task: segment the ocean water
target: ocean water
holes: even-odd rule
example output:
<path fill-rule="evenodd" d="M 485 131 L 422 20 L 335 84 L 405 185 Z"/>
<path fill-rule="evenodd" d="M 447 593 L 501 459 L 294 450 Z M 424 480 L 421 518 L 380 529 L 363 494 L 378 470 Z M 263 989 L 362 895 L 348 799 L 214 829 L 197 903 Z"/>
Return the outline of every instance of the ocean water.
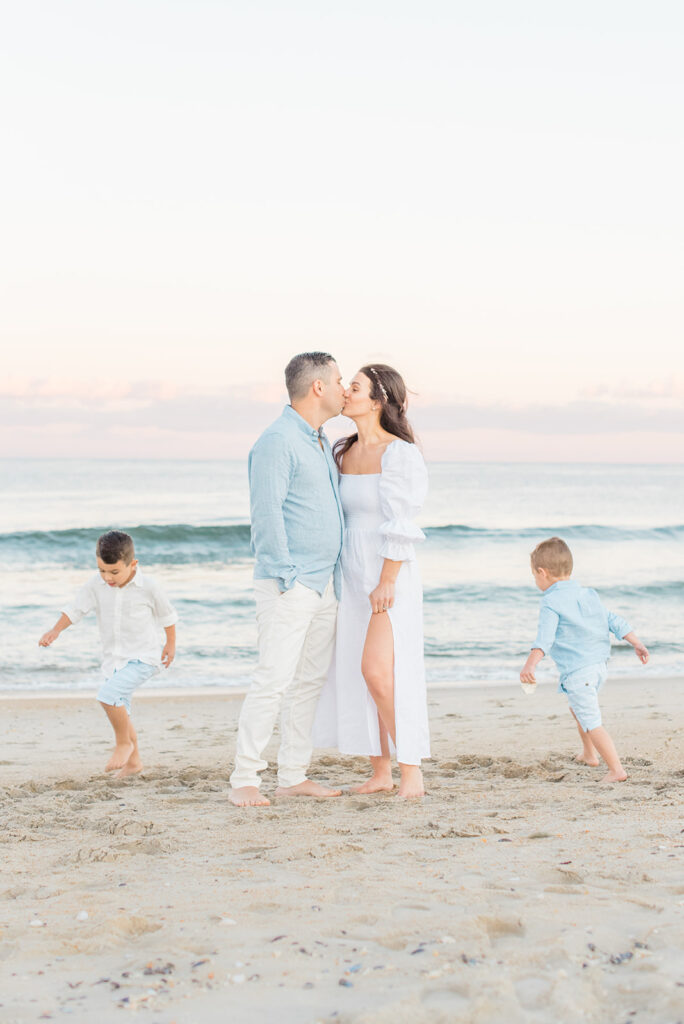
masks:
<path fill-rule="evenodd" d="M 613 647 L 611 675 L 671 676 L 684 673 L 684 466 L 489 464 L 431 463 L 431 492 L 419 521 L 428 536 L 419 553 L 424 583 L 426 662 L 429 683 L 504 682 L 514 684 L 535 634 L 539 595 L 529 570 L 529 552 L 539 540 L 556 533 L 565 538 L 574 552 L 576 579 L 598 589 L 607 606 L 626 617 L 651 650 L 651 664 L 644 670 L 627 644 Z M 104 529 L 121 528 L 132 532 L 142 568 L 159 575 L 179 613 L 177 658 L 171 669 L 152 680 L 147 687 L 245 687 L 254 664 L 256 635 L 252 594 L 246 468 L 243 462 L 0 460 L 0 611 L 4 628 L 0 655 L 0 690 L 76 690 L 94 687 L 99 680 L 99 645 L 93 616 L 66 631 L 49 650 L 37 647 L 38 637 L 55 622 L 65 602 L 94 569 L 94 544 Z M 545 661 L 538 675 L 543 680 L 556 678 L 553 666 Z"/>

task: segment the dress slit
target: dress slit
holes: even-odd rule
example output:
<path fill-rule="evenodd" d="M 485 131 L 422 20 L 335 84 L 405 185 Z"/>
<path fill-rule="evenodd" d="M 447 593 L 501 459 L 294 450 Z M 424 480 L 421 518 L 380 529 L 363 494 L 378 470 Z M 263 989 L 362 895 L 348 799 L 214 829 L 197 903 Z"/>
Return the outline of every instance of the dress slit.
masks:
<path fill-rule="evenodd" d="M 371 756 L 381 756 L 382 752 L 381 746 L 380 727 L 381 718 L 377 706 L 364 680 L 366 688 L 367 714 L 369 739 L 372 749 L 377 749 L 378 753 Z M 392 670 L 393 680 L 393 702 L 395 713 L 395 734 L 398 740 L 396 708 L 396 640 L 394 626 L 391 615 L 392 609 L 388 609 L 385 614 L 387 615 L 392 635 L 392 652 L 393 666 Z M 396 753 L 396 747 L 386 726 L 387 732 L 388 744 L 390 755 Z M 364 640 L 363 653 L 368 635 L 368 628 L 373 617 L 373 613 L 371 613 Z"/>

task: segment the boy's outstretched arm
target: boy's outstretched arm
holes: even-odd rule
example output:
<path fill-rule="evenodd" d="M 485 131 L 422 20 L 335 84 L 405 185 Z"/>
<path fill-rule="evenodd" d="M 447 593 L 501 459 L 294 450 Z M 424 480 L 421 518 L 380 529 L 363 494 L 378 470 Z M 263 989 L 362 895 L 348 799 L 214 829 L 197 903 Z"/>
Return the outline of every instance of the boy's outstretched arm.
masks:
<path fill-rule="evenodd" d="M 524 683 L 536 684 L 535 671 L 536 667 L 545 656 L 544 651 L 539 648 L 533 648 L 520 674 L 520 680 Z"/>
<path fill-rule="evenodd" d="M 166 642 L 161 655 L 161 660 L 163 665 L 168 668 L 174 659 L 175 655 L 176 639 L 176 628 L 174 624 L 173 625 L 165 627 Z"/>
<path fill-rule="evenodd" d="M 649 652 L 645 645 L 644 645 L 632 631 L 626 634 L 621 638 L 629 642 L 634 647 L 636 655 L 643 664 L 647 663 L 649 659 Z"/>
<path fill-rule="evenodd" d="M 63 612 L 53 628 L 45 633 L 39 640 L 39 646 L 50 646 L 58 637 L 62 631 L 72 625 L 72 620 Z"/>
<path fill-rule="evenodd" d="M 537 633 L 534 645 L 520 674 L 520 682 L 536 684 L 535 668 L 544 657 L 546 652 L 552 648 L 559 622 L 559 617 L 557 613 L 542 601 L 539 618 Z"/>

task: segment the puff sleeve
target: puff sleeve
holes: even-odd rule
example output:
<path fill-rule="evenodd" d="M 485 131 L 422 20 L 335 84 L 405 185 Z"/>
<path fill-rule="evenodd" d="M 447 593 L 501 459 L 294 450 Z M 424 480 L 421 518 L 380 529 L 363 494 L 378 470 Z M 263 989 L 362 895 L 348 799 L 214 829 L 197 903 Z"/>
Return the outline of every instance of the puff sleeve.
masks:
<path fill-rule="evenodd" d="M 416 445 L 401 440 L 390 443 L 382 458 L 382 470 L 379 487 L 380 505 L 383 521 L 380 527 L 381 545 L 379 553 L 381 557 L 397 561 L 412 561 L 415 557 L 414 543 L 426 539 L 423 531 L 412 521 L 421 509 L 427 493 L 428 481 L 427 470 L 422 456 Z"/>

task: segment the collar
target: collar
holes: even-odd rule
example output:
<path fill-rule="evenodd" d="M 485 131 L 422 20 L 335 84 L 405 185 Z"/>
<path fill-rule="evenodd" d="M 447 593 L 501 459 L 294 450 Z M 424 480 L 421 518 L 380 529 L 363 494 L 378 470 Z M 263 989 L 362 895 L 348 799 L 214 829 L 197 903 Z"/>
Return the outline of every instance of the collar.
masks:
<path fill-rule="evenodd" d="M 564 588 L 569 586 L 574 587 L 579 585 L 572 579 L 568 579 L 566 580 L 558 580 L 548 588 L 544 593 L 545 595 L 558 588 Z"/>
<path fill-rule="evenodd" d="M 143 578 L 141 570 L 138 568 L 133 579 L 128 583 L 135 584 L 138 586 L 143 586 Z M 97 578 L 100 584 L 104 586 L 106 585 L 104 580 L 98 571 Z M 121 587 L 116 589 L 122 589 Z M 126 584 L 127 587 L 129 584 Z"/>
<path fill-rule="evenodd" d="M 286 405 L 283 411 L 283 416 L 287 418 L 290 422 L 304 433 L 317 443 L 320 437 L 322 440 L 325 436 L 322 426 L 319 430 L 314 429 L 300 414 L 295 411 L 291 405 Z"/>

